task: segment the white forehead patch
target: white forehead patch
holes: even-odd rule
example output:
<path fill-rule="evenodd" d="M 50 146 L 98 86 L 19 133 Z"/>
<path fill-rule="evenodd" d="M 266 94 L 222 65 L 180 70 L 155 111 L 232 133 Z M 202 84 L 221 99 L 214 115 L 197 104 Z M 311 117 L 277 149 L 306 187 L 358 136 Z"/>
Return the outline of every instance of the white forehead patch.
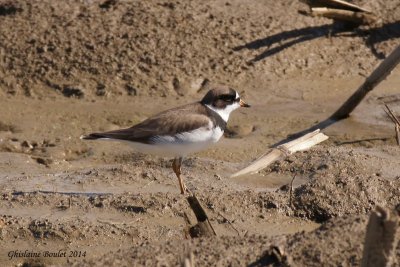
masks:
<path fill-rule="evenodd" d="M 234 99 L 239 99 L 240 97 L 237 91 L 236 92 L 236 98 Z"/>

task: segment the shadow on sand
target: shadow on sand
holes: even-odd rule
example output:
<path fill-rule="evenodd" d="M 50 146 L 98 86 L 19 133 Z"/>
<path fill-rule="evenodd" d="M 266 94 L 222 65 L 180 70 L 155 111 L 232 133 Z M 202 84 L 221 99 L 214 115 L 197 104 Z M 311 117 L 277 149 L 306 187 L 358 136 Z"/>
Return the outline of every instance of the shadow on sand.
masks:
<path fill-rule="evenodd" d="M 299 43 L 319 38 L 324 36 L 333 38 L 337 36 L 353 37 L 357 36 L 361 37 L 365 37 L 365 43 L 370 48 L 372 53 L 379 59 L 385 58 L 385 55 L 377 50 L 375 46 L 378 43 L 400 37 L 400 21 L 397 22 L 385 24 L 379 27 L 368 29 L 361 29 L 355 28 L 350 25 L 339 22 L 335 22 L 332 24 L 327 24 L 319 26 L 302 28 L 283 32 L 250 42 L 246 44 L 232 48 L 235 51 L 239 51 L 246 48 L 246 49 L 255 50 L 266 47 L 267 49 L 249 61 L 254 63 L 278 53 L 283 50 Z M 274 44 L 278 44 L 278 46 L 271 48 Z"/>

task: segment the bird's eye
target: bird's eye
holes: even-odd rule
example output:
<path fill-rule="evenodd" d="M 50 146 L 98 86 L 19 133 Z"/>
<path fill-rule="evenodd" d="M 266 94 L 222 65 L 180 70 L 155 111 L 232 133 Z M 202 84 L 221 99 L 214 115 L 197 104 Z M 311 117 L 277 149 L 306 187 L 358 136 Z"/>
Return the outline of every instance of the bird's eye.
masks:
<path fill-rule="evenodd" d="M 226 102 L 233 102 L 233 98 L 231 96 L 227 95 L 224 95 L 220 96 L 220 99 Z"/>

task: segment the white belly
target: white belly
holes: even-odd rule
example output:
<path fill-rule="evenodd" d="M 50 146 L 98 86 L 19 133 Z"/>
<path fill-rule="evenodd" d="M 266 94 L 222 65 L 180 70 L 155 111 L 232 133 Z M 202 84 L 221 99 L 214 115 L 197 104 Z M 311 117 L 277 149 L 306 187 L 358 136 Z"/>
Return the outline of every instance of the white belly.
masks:
<path fill-rule="evenodd" d="M 149 154 L 164 156 L 183 156 L 203 150 L 207 148 L 211 145 L 217 142 L 223 135 L 223 131 L 218 127 L 213 128 L 211 129 L 207 127 L 203 127 L 190 132 L 179 133 L 173 136 L 157 136 L 153 138 L 154 144 L 144 144 L 136 142 L 129 142 L 135 149 L 136 151 L 144 153 Z"/>

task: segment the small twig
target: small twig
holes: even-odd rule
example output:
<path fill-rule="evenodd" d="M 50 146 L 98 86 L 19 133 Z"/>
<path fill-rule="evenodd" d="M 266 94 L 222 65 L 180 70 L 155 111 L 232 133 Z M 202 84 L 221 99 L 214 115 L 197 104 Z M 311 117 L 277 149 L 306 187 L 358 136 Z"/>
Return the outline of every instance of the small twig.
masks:
<path fill-rule="evenodd" d="M 129 222 L 120 222 L 106 221 L 98 219 L 97 218 L 97 222 L 104 224 L 110 225 L 111 226 L 121 231 L 126 231 L 126 227 L 122 227 L 124 226 L 133 225 L 131 224 L 135 224 L 142 218 L 138 218 L 134 220 Z"/>
<path fill-rule="evenodd" d="M 293 187 L 293 183 L 297 175 L 295 174 L 292 179 L 290 184 L 289 193 L 289 206 L 292 207 L 292 197 Z"/>
<path fill-rule="evenodd" d="M 112 193 L 106 193 L 88 192 L 57 192 L 45 190 L 39 190 L 41 189 L 34 191 L 16 191 L 12 192 L 12 195 L 34 194 L 38 193 L 45 194 L 56 194 L 74 196 L 111 196 L 114 194 Z"/>
<path fill-rule="evenodd" d="M 116 226 L 119 225 L 129 225 L 137 223 L 142 218 L 138 218 L 129 222 L 123 222 L 107 221 L 99 219 L 96 220 L 100 223 L 101 223 L 110 225 L 115 227 L 119 229 L 120 228 Z"/>
<path fill-rule="evenodd" d="M 400 145 L 400 121 L 394 113 L 386 103 L 384 103 L 386 109 L 384 109 L 384 110 L 388 116 L 392 121 L 395 125 L 396 139 L 398 145 Z"/>
<path fill-rule="evenodd" d="M 400 125 L 400 121 L 396 116 L 394 113 L 386 103 L 384 103 L 384 104 L 387 109 L 387 110 L 384 111 L 387 113 L 387 114 L 391 119 L 394 123 Z"/>
<path fill-rule="evenodd" d="M 238 236 L 240 236 L 240 234 L 238 230 L 234 227 L 231 221 L 224 216 L 219 212 L 218 215 L 220 216 L 228 222 L 228 223 L 232 228 L 233 229 L 237 232 Z"/>
<path fill-rule="evenodd" d="M 370 138 L 357 140 L 345 141 L 341 142 L 337 142 L 336 145 L 341 146 L 341 145 L 354 144 L 363 142 L 380 141 L 386 141 L 392 138 L 393 137 L 377 137 L 375 138 Z"/>
<path fill-rule="evenodd" d="M 187 200 L 191 208 L 195 215 L 198 222 L 199 223 L 195 226 L 198 226 L 199 230 L 199 235 L 208 236 L 215 236 L 217 235 L 206 213 L 196 196 L 194 194 L 192 195 L 187 197 Z"/>
<path fill-rule="evenodd" d="M 207 221 L 215 236 L 216 235 L 217 235 L 211 223 L 208 218 L 207 216 Z"/>
<path fill-rule="evenodd" d="M 152 180 L 145 185 L 140 188 L 143 189 L 145 188 L 154 182 L 154 180 Z"/>

